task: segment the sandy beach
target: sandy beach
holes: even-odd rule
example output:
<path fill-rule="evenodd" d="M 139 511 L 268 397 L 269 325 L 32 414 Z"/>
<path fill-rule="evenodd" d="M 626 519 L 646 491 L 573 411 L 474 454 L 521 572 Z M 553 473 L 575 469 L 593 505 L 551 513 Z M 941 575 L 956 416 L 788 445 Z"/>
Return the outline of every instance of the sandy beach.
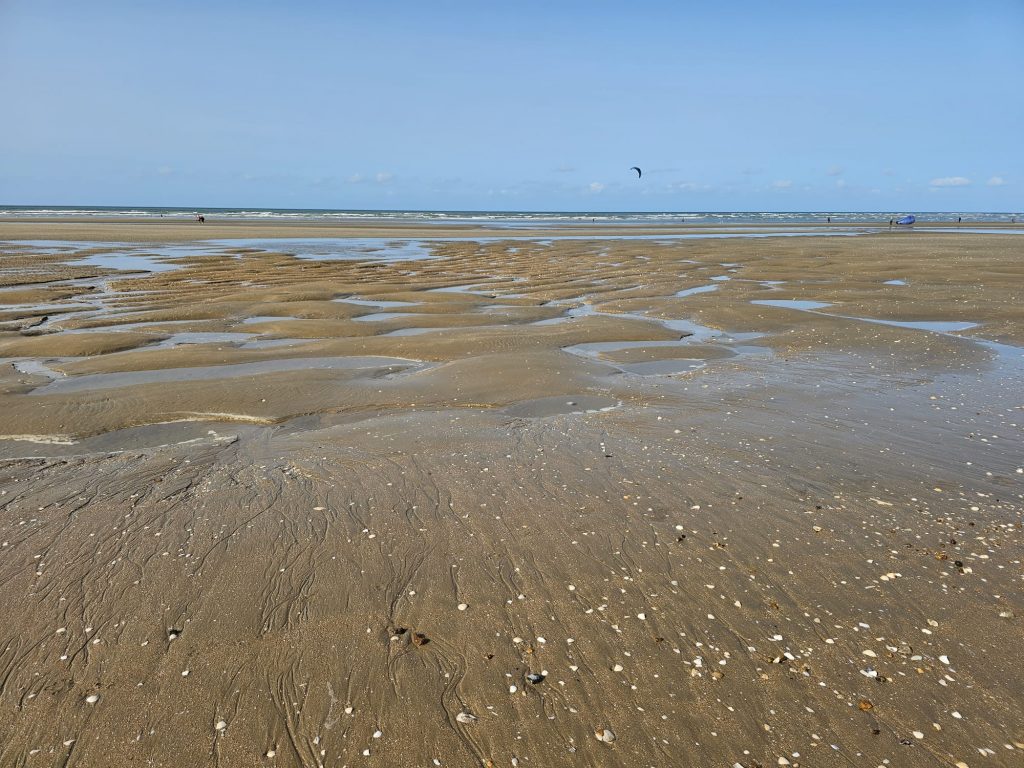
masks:
<path fill-rule="evenodd" d="M 1024 764 L 1024 540 L 1024 226 L 1010 232 L 890 231 L 884 226 L 554 228 L 507 231 L 466 226 L 0 219 L 0 762 L 0 766 L 741 766 L 1012 766 Z"/>

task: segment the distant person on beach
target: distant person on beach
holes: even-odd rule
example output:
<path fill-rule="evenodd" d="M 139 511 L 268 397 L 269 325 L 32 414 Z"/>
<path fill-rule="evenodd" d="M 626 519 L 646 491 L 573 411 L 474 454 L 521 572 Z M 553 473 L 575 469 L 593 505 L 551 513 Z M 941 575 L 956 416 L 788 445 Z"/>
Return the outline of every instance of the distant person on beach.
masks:
<path fill-rule="evenodd" d="M 831 216 L 827 217 L 827 223 L 830 224 L 831 222 Z"/>
<path fill-rule="evenodd" d="M 959 226 L 961 223 L 962 217 L 959 217 L 958 215 L 958 219 L 957 222 Z"/>
<path fill-rule="evenodd" d="M 893 227 L 894 225 L 894 219 L 890 218 L 889 223 L 889 227 L 890 231 Z"/>
<path fill-rule="evenodd" d="M 195 220 L 199 223 L 205 223 L 205 216 L 202 214 L 198 214 L 197 212 Z"/>

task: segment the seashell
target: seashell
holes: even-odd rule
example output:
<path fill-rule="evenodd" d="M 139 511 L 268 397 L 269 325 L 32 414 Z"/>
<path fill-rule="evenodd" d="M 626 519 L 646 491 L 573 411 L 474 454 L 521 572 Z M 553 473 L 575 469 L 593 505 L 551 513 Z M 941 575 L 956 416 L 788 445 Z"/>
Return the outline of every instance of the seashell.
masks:
<path fill-rule="evenodd" d="M 595 737 L 600 741 L 607 743 L 613 743 L 616 739 L 616 735 L 611 729 L 605 728 L 600 728 L 595 730 Z"/>
<path fill-rule="evenodd" d="M 467 724 L 472 723 L 478 720 L 476 716 L 468 712 L 459 712 L 456 716 L 456 720 L 461 723 Z"/>
<path fill-rule="evenodd" d="M 547 675 L 536 673 L 531 673 L 526 675 L 526 679 L 531 683 L 536 685 L 543 681 Z"/>

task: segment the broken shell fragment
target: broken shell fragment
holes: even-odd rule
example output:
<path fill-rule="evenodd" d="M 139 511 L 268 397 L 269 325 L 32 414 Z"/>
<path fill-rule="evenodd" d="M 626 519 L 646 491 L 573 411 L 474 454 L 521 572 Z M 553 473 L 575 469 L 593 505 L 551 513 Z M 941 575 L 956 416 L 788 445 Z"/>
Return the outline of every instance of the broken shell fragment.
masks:
<path fill-rule="evenodd" d="M 456 716 L 456 720 L 461 723 L 468 724 L 477 721 L 478 718 L 474 715 L 468 712 L 459 712 Z"/>
<path fill-rule="evenodd" d="M 595 737 L 600 741 L 607 743 L 611 743 L 616 740 L 616 736 L 612 730 L 607 728 L 600 728 L 595 730 Z"/>

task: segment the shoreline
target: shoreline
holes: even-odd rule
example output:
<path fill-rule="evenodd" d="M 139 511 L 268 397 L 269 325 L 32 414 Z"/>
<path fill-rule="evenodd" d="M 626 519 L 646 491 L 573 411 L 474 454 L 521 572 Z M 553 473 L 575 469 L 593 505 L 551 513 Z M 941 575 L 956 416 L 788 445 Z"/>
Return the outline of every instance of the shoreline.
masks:
<path fill-rule="evenodd" d="M 760 233 L 787 232 L 834 232 L 857 231 L 905 234 L 913 229 L 889 229 L 888 222 L 867 223 L 799 224 L 663 224 L 655 226 L 644 224 L 568 224 L 555 226 L 517 227 L 486 226 L 471 224 L 395 222 L 226 220 L 208 219 L 205 224 L 184 220 L 139 219 L 124 217 L 99 217 L 86 220 L 74 217 L 0 218 L 0 241 L 52 240 L 126 242 L 183 242 L 222 239 L 305 237 L 309 238 L 360 237 L 455 239 L 462 238 L 513 238 L 558 236 L 593 237 L 631 235 L 644 236 L 706 234 L 737 232 Z M 958 228 L 1024 231 L 1024 224 L 918 222 L 918 228 L 938 229 L 955 233 Z"/>

